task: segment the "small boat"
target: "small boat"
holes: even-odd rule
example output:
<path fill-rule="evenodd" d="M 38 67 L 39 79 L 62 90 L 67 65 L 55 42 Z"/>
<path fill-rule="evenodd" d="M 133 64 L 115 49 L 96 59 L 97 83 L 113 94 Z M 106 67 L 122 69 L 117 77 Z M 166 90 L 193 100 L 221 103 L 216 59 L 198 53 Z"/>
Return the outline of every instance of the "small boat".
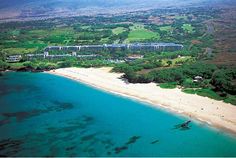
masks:
<path fill-rule="evenodd" d="M 190 123 L 192 122 L 189 120 L 184 123 L 180 125 L 182 126 L 180 127 L 184 128 L 188 128 Z"/>
<path fill-rule="evenodd" d="M 174 129 L 186 130 L 190 129 L 189 124 L 192 122 L 189 120 L 185 122 L 180 124 L 175 125 L 175 128 Z"/>

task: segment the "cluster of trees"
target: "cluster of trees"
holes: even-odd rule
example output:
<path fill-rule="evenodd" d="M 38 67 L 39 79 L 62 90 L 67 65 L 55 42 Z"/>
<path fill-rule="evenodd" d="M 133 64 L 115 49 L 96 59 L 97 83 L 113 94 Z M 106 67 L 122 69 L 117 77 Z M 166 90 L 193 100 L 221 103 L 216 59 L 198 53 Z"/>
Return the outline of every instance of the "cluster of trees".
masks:
<path fill-rule="evenodd" d="M 212 77 L 211 83 L 215 88 L 216 91 L 220 91 L 228 93 L 234 95 L 236 95 L 236 69 L 230 68 L 232 69 L 220 69 L 215 72 Z"/>
<path fill-rule="evenodd" d="M 185 81 L 188 79 L 194 79 L 194 77 L 199 76 L 200 76 L 206 80 L 211 78 L 213 74 L 217 69 L 217 67 L 216 66 L 212 64 L 198 63 L 193 63 L 195 64 L 183 65 L 179 67 L 167 69 L 158 70 L 150 72 L 150 74 L 153 78 L 153 82 L 154 81 L 158 83 L 175 82 L 176 82 L 179 84 L 184 86 Z"/>
<path fill-rule="evenodd" d="M 6 70 L 9 66 L 7 63 L 1 60 L 0 61 L 0 71 L 2 71 Z"/>
<path fill-rule="evenodd" d="M 114 34 L 110 37 L 109 38 L 109 39 L 111 42 L 116 40 L 120 40 L 120 44 L 121 43 L 126 39 L 128 38 L 129 32 L 130 31 L 125 31 L 121 33 L 116 35 Z"/>
<path fill-rule="evenodd" d="M 222 69 L 224 68 L 219 68 L 213 64 L 207 64 L 202 62 L 198 62 L 193 64 L 186 64 L 178 67 L 170 68 L 163 68 L 151 71 L 151 72 L 140 74 L 136 72 L 145 68 L 138 64 L 134 65 L 130 65 L 126 63 L 114 67 L 113 71 L 126 73 L 122 76 L 132 83 L 147 83 L 151 82 L 162 83 L 176 83 L 186 88 L 202 88 L 211 87 L 214 91 L 218 92 L 222 95 L 230 94 L 235 95 L 236 93 L 236 69 L 230 68 Z M 201 76 L 204 80 L 200 82 L 193 82 L 193 79 L 197 76 Z"/>
<path fill-rule="evenodd" d="M 162 65 L 162 61 L 157 59 L 153 59 L 151 58 L 149 59 L 141 59 L 133 61 L 134 62 L 129 62 L 115 65 L 113 69 L 114 72 L 120 72 L 130 74 L 128 73 L 140 71 L 144 69 L 153 69 L 159 67 L 163 66 Z"/>
<path fill-rule="evenodd" d="M 106 38 L 111 36 L 112 35 L 112 31 L 110 30 L 105 30 L 97 31 L 97 30 L 93 32 L 81 32 L 78 39 L 81 40 L 101 40 L 102 38 Z"/>
<path fill-rule="evenodd" d="M 124 24 L 120 23 L 122 24 L 106 24 L 108 25 L 102 24 L 97 24 L 90 27 L 90 29 L 94 30 L 103 29 L 114 29 L 118 27 L 122 27 L 127 29 L 134 24 Z"/>
<path fill-rule="evenodd" d="M 197 76 L 201 76 L 205 79 L 211 79 L 211 78 L 213 74 L 217 69 L 216 65 L 211 64 L 199 63 L 193 63 L 195 64 L 190 64 L 179 66 L 181 67 L 167 68 L 163 68 L 156 70 L 154 70 L 146 74 L 137 74 L 136 72 L 143 68 L 144 67 L 141 68 L 136 65 L 137 66 L 131 65 L 131 66 L 123 64 L 114 67 L 113 71 L 116 71 L 125 73 L 124 77 L 130 82 L 142 82 L 140 83 L 147 82 L 155 82 L 159 83 L 174 82 L 181 84 L 186 80 L 184 79 L 192 78 L 192 79 Z"/>
<path fill-rule="evenodd" d="M 19 68 L 23 70 L 25 69 L 26 70 L 35 70 L 40 71 L 49 70 L 56 69 L 58 67 L 55 63 L 45 62 L 34 62 L 28 61 L 23 63 L 23 67 Z"/>

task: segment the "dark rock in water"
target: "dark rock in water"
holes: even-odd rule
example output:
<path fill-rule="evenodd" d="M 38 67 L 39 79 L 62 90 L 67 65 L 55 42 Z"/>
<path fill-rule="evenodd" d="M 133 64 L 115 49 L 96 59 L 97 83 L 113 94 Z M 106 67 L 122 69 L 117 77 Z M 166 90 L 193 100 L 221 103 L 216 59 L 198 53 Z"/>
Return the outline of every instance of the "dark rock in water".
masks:
<path fill-rule="evenodd" d="M 23 141 L 19 140 L 5 139 L 6 140 L 1 140 L 0 143 L 0 151 L 2 155 L 3 153 L 9 156 L 12 156 L 18 152 L 20 148 L 23 143 Z M 8 151 L 5 151 L 6 150 Z"/>
<path fill-rule="evenodd" d="M 49 110 L 54 111 L 61 111 L 71 109 L 75 106 L 71 103 L 63 102 L 56 101 L 52 101 L 52 103 L 56 105 L 55 107 L 53 106 L 54 107 L 49 107 Z"/>
<path fill-rule="evenodd" d="M 123 146 L 121 147 L 117 147 L 114 149 L 116 154 L 118 154 L 123 151 L 128 149 L 128 147 L 127 146 Z"/>
<path fill-rule="evenodd" d="M 35 73 L 40 72 L 44 72 L 44 70 L 42 69 L 32 69 L 31 72 Z"/>
<path fill-rule="evenodd" d="M 92 134 L 81 137 L 81 141 L 88 141 L 92 139 L 94 139 L 97 134 L 95 133 L 96 134 Z"/>
<path fill-rule="evenodd" d="M 10 120 L 8 119 L 2 119 L 4 120 L 0 120 L 0 126 L 2 126 L 8 123 L 10 123 Z"/>
<path fill-rule="evenodd" d="M 18 120 L 16 121 L 21 121 L 32 117 L 42 115 L 40 114 L 48 113 L 54 111 L 58 111 L 58 112 L 60 111 L 72 109 L 74 107 L 73 104 L 69 103 L 53 102 L 58 105 L 57 106 L 49 107 L 45 109 L 35 109 L 30 111 L 26 111 L 11 113 L 3 113 L 2 115 L 6 117 L 7 118 L 15 118 Z M 3 121 L 2 123 L 4 123 Z"/>
<path fill-rule="evenodd" d="M 84 117 L 84 121 L 87 122 L 91 122 L 95 119 L 93 117 L 87 116 L 82 116 Z"/>
<path fill-rule="evenodd" d="M 129 141 L 125 143 L 127 145 L 135 143 L 139 138 L 142 138 L 139 136 L 134 136 L 130 138 L 129 137 Z"/>
<path fill-rule="evenodd" d="M 73 147 L 68 147 L 67 146 L 66 151 L 70 151 L 76 148 L 76 146 L 71 146 Z"/>
<path fill-rule="evenodd" d="M 151 142 L 151 144 L 155 144 L 159 142 L 159 140 L 154 140 L 156 141 Z"/>
<path fill-rule="evenodd" d="M 3 113 L 2 115 L 8 118 L 12 118 L 12 117 L 17 119 L 17 121 L 21 121 L 23 120 L 31 117 L 40 115 L 40 113 L 44 112 L 41 110 L 31 110 L 33 111 L 28 111 L 27 113 L 26 111 L 11 113 Z"/>
<path fill-rule="evenodd" d="M 133 144 L 139 139 L 142 137 L 140 136 L 133 136 L 129 138 L 128 142 L 127 142 L 123 145 L 125 146 L 119 147 L 114 148 L 115 154 L 118 154 L 123 151 L 128 149 L 128 145 Z"/>
<path fill-rule="evenodd" d="M 19 68 L 15 70 L 12 71 L 16 71 L 19 72 L 24 72 L 31 71 L 31 69 L 30 68 L 22 67 L 20 68 Z"/>

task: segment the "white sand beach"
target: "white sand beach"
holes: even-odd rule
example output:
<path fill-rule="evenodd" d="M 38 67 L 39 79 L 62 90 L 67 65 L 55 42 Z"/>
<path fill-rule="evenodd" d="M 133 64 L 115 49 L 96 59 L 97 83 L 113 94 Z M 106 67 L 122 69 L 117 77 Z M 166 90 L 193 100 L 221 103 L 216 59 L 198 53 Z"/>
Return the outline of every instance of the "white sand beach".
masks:
<path fill-rule="evenodd" d="M 76 80 L 103 90 L 142 101 L 145 102 L 150 103 L 150 105 L 155 107 L 168 109 L 172 111 L 191 118 L 194 118 L 218 128 L 223 129 L 230 131 L 236 135 L 236 106 L 219 101 L 214 100 L 206 97 L 202 97 L 197 95 L 187 94 L 181 92 L 181 89 L 163 89 L 159 87 L 154 83 L 144 84 L 135 84 L 127 83 L 120 79 L 123 74 L 113 73 L 110 72 L 111 68 L 104 67 L 106 68 L 66 68 L 54 70 L 49 72 L 49 73 L 66 77 L 71 79 Z"/>

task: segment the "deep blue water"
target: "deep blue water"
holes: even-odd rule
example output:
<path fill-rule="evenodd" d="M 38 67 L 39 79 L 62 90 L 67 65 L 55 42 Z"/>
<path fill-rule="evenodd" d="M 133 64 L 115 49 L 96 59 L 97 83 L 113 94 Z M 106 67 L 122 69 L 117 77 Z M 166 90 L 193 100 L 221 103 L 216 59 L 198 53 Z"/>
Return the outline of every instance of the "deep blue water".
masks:
<path fill-rule="evenodd" d="M 186 129 L 176 128 L 177 125 L 189 119 L 181 117 L 159 109 L 155 109 L 145 104 L 121 97 L 109 94 L 74 81 L 65 78 L 43 73 L 19 73 L 9 72 L 0 78 L 0 155 L 15 156 L 236 156 L 236 140 L 234 136 L 231 136 L 221 131 L 212 129 L 205 125 L 197 122 L 192 122 L 190 129 Z"/>

